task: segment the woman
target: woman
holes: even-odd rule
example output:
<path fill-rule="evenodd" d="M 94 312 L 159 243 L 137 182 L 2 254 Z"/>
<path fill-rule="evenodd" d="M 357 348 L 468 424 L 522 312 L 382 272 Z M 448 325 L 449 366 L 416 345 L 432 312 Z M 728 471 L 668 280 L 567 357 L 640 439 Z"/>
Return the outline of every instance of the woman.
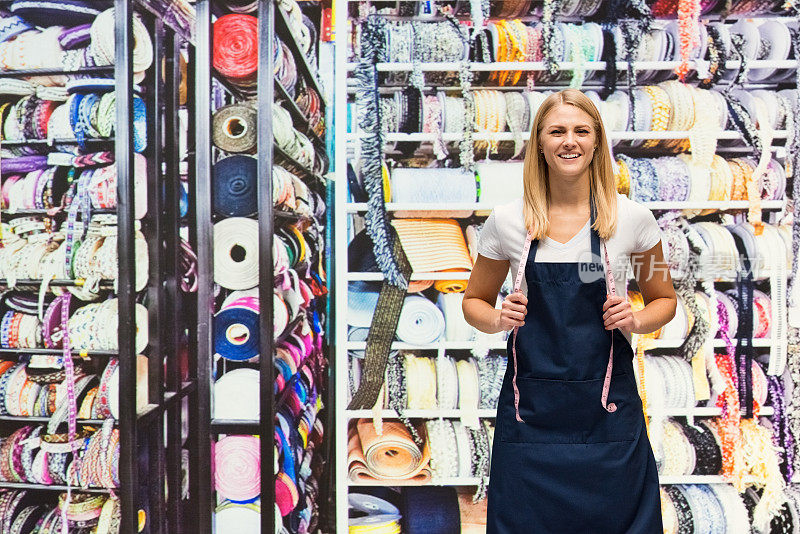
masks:
<path fill-rule="evenodd" d="M 655 331 L 673 318 L 677 301 L 663 256 L 659 226 L 648 209 L 617 193 L 605 132 L 597 108 L 582 92 L 570 89 L 550 95 L 541 105 L 533 125 L 524 163 L 524 198 L 493 210 L 480 236 L 477 259 L 462 303 L 466 321 L 486 333 L 515 329 L 509 337 L 509 364 L 499 399 L 489 485 L 487 534 L 577 534 L 660 534 L 662 530 L 658 477 L 634 377 L 630 336 Z M 629 260 L 647 306 L 634 314 L 626 298 L 626 277 Z M 510 269 L 515 276 L 514 291 L 495 309 L 498 293 Z"/>

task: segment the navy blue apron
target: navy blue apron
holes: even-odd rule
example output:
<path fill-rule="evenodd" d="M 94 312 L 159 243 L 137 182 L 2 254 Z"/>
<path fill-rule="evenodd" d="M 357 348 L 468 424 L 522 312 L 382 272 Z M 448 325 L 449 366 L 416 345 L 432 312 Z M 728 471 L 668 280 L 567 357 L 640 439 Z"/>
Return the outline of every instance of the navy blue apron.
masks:
<path fill-rule="evenodd" d="M 519 327 L 516 338 L 516 378 L 512 346 L 515 336 L 509 336 L 508 350 L 509 362 L 500 395 L 492 453 L 488 501 L 487 534 L 663 534 L 657 467 L 646 432 L 643 411 L 634 376 L 632 348 L 620 330 L 605 331 L 602 315 L 608 289 L 600 257 L 600 237 L 591 227 L 592 263 L 535 263 L 538 242 L 533 239 L 524 270 L 528 288 L 528 310 L 524 326 Z M 607 370 L 611 376 L 606 402 L 602 388 Z M 613 367 L 608 367 L 613 335 Z M 515 386 L 518 392 L 518 421 L 515 403 Z"/>

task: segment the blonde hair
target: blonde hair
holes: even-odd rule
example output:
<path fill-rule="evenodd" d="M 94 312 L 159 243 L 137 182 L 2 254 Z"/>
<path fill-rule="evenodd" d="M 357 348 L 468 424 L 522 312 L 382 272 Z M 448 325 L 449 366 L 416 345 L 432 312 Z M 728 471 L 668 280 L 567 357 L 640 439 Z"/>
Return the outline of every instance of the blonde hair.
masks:
<path fill-rule="evenodd" d="M 588 114 L 593 120 L 596 136 L 596 148 L 589 168 L 590 194 L 594 201 L 596 209 L 596 218 L 593 227 L 598 233 L 601 239 L 608 239 L 615 231 L 617 220 L 617 209 L 616 186 L 611 157 L 603 124 L 598 110 L 592 101 L 580 91 L 575 89 L 567 89 L 548 95 L 539 108 L 534 121 L 525 155 L 523 177 L 523 211 L 526 228 L 531 232 L 533 239 L 541 239 L 545 237 L 550 223 L 548 215 L 549 199 L 549 189 L 548 166 L 543 155 L 539 150 L 539 139 L 545 117 L 558 105 L 572 105 Z"/>

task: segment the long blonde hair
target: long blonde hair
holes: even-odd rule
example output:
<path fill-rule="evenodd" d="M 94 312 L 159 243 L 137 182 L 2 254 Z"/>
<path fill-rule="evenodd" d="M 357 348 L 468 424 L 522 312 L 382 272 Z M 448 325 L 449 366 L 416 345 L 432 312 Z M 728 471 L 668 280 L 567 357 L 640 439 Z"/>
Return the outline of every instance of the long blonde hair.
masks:
<path fill-rule="evenodd" d="M 596 206 L 596 219 L 593 227 L 598 233 L 601 239 L 608 239 L 615 231 L 617 220 L 617 204 L 615 179 L 612 166 L 612 161 L 603 124 L 598 110 L 592 101 L 580 91 L 575 89 L 567 89 L 548 95 L 539 108 L 533 123 L 524 161 L 523 188 L 523 209 L 525 225 L 535 239 L 545 238 L 550 223 L 548 215 L 549 201 L 549 188 L 548 167 L 543 154 L 539 150 L 539 138 L 545 116 L 556 106 L 566 104 L 575 106 L 589 115 L 594 123 L 597 147 L 595 151 L 589 168 L 590 192 Z"/>

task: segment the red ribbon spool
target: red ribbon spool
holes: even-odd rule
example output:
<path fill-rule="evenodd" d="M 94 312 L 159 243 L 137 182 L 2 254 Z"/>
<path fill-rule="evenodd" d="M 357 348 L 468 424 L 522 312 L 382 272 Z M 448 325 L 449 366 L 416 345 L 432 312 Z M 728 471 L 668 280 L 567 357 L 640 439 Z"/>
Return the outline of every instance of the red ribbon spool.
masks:
<path fill-rule="evenodd" d="M 255 86 L 258 66 L 258 40 L 257 19 L 253 16 L 241 14 L 227 14 L 216 20 L 213 26 L 213 65 L 221 75 L 227 78 L 234 84 L 244 86 Z"/>

